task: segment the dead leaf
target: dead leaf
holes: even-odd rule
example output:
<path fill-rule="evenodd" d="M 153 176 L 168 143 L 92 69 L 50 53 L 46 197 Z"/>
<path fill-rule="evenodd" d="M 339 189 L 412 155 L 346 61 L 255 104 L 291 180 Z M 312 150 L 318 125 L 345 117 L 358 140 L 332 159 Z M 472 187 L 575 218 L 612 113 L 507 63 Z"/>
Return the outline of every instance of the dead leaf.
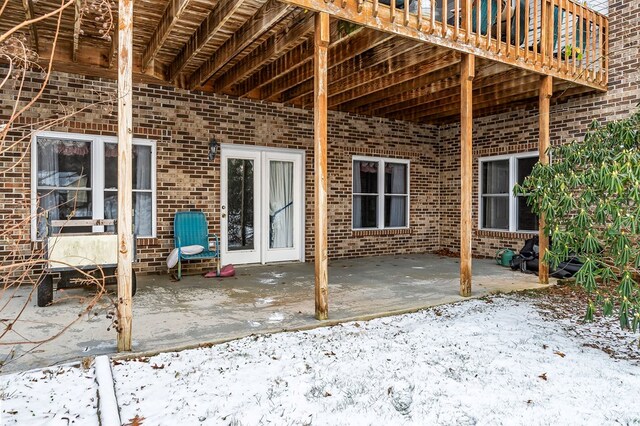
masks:
<path fill-rule="evenodd" d="M 145 418 L 141 416 L 137 415 L 134 418 L 130 419 L 129 418 L 129 423 L 127 423 L 123 426 L 140 426 L 142 425 Z"/>
<path fill-rule="evenodd" d="M 555 354 L 561 357 L 562 358 L 563 358 L 567 355 L 559 351 L 554 351 L 554 355 Z"/>
<path fill-rule="evenodd" d="M 546 373 L 542 373 L 542 374 L 538 376 L 540 378 L 545 381 L 549 380 L 548 379 Z"/>
<path fill-rule="evenodd" d="M 164 369 L 165 365 L 164 363 L 160 365 L 153 363 L 155 364 L 151 365 L 152 369 Z"/>
<path fill-rule="evenodd" d="M 123 364 L 123 362 L 116 360 L 112 360 L 113 365 L 116 366 Z"/>

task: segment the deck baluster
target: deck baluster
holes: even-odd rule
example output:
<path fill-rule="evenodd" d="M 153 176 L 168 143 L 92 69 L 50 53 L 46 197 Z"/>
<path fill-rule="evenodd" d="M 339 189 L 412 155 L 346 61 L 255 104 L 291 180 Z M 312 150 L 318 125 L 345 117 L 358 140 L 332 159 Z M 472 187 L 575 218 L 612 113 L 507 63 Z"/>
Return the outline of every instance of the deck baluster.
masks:
<path fill-rule="evenodd" d="M 447 19 L 447 1 L 443 1 L 442 14 L 441 21 L 442 19 L 442 36 L 446 38 L 448 26 Z"/>

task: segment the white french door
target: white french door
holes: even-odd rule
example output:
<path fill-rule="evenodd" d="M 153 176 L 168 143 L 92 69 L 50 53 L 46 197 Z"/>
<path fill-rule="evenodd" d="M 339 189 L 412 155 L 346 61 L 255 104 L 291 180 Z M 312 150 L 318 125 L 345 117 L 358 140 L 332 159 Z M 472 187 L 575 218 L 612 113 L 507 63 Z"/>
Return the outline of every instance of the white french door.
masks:
<path fill-rule="evenodd" d="M 275 150 L 264 148 L 223 145 L 221 151 L 221 254 L 223 263 L 244 264 L 303 260 L 304 176 L 303 172 L 304 152 L 297 150 Z"/>

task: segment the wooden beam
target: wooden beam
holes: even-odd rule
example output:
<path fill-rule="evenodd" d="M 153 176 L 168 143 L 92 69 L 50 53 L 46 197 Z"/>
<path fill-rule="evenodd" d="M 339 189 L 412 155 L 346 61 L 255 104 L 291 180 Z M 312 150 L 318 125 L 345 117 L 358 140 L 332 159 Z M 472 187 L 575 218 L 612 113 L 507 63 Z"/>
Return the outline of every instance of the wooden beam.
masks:
<path fill-rule="evenodd" d="M 328 259 L 327 236 L 328 217 L 327 208 L 327 82 L 327 70 L 329 38 L 329 15 L 325 13 L 318 13 L 315 17 L 314 52 L 314 95 L 315 99 L 314 108 L 314 163 L 315 203 L 314 218 L 315 240 L 315 315 L 318 320 L 328 320 Z"/>
<path fill-rule="evenodd" d="M 358 13 L 358 5 L 354 2 L 349 2 L 343 7 L 337 2 L 321 0 L 280 0 L 289 4 L 318 12 L 325 12 L 336 18 L 347 21 L 367 27 L 413 39 L 454 50 L 461 53 L 467 53 L 504 63 L 541 74 L 547 74 L 557 78 L 573 82 L 579 81 L 579 84 L 588 86 L 599 91 L 607 91 L 606 86 L 597 82 L 589 81 L 585 78 L 576 79 L 562 70 L 554 68 L 548 69 L 543 67 L 541 62 L 523 61 L 513 55 L 506 56 L 502 51 L 493 52 L 477 46 L 476 40 L 477 34 L 469 34 L 468 41 L 464 29 L 459 30 L 464 39 L 454 40 L 442 36 L 444 27 L 441 23 L 435 22 L 435 32 L 423 30 L 417 26 L 416 20 L 412 20 L 405 26 L 392 21 L 390 7 L 380 5 L 378 9 L 378 16 L 374 18 L 372 2 L 367 1 L 363 3 L 362 10 Z M 480 47 L 485 43 L 479 43 Z M 441 4 L 446 5 L 447 1 Z M 501 2 L 497 2 L 499 7 Z M 498 25 L 498 30 L 502 26 Z"/>
<path fill-rule="evenodd" d="M 425 46 L 412 40 L 394 37 L 382 43 L 339 64 L 330 63 L 328 78 L 330 82 L 329 92 L 333 94 L 338 87 L 346 90 L 348 80 L 366 81 L 366 73 L 374 75 L 388 73 L 390 69 L 394 68 L 393 62 L 397 63 L 399 56 Z M 308 79 L 284 92 L 280 98 L 280 102 L 294 103 L 301 98 L 306 98 L 313 93 L 313 79 Z"/>
<path fill-rule="evenodd" d="M 244 0 L 233 0 L 223 1 L 218 2 L 214 8 L 200 25 L 196 31 L 182 48 L 169 67 L 168 76 L 168 81 L 174 81 L 180 72 L 185 68 L 192 58 L 196 56 L 212 39 L 238 9 L 242 4 Z"/>
<path fill-rule="evenodd" d="M 75 0 L 74 24 L 73 39 L 72 60 L 74 63 L 77 62 L 77 54 L 79 46 L 79 42 L 82 20 L 82 0 Z"/>
<path fill-rule="evenodd" d="M 37 53 L 39 53 L 39 41 L 37 27 L 34 21 L 29 27 L 30 31 L 31 41 L 33 50 Z M 30 21 L 35 17 L 34 13 L 33 4 L 32 0 L 22 0 L 24 10 L 25 14 L 25 20 Z"/>
<path fill-rule="evenodd" d="M 313 41 L 305 40 L 304 42 L 289 51 L 272 62 L 266 65 L 242 82 L 232 86 L 231 91 L 235 96 L 243 96 L 258 93 L 263 86 L 272 82 L 277 78 L 300 67 L 313 58 Z M 254 94 L 251 98 L 258 98 Z"/>
<path fill-rule="evenodd" d="M 459 89 L 457 89 L 460 84 L 459 73 L 460 69 L 458 65 L 454 65 L 430 74 L 432 78 L 429 84 L 408 92 L 404 92 L 399 95 L 386 98 L 371 105 L 372 109 L 366 112 L 373 115 L 383 115 L 387 116 L 391 113 L 404 110 L 414 116 L 424 105 L 445 98 L 454 94 L 459 95 Z M 476 89 L 482 87 L 484 82 L 488 83 L 493 82 L 505 81 L 500 78 L 513 77 L 518 73 L 525 73 L 525 71 L 515 69 L 499 63 L 492 63 L 481 68 L 477 67 L 474 85 Z M 498 78 L 488 78 L 498 75 Z M 360 110 L 357 112 L 364 112 Z"/>
<path fill-rule="evenodd" d="M 460 163 L 461 183 L 460 195 L 461 199 L 460 210 L 460 296 L 467 297 L 471 295 L 472 273 L 472 258 L 471 254 L 472 236 L 472 216 L 473 184 L 472 149 L 473 115 L 472 111 L 473 103 L 473 79 L 475 75 L 475 59 L 473 55 L 466 54 L 462 56 L 461 69 L 461 121 L 460 125 L 461 133 L 461 159 Z"/>
<path fill-rule="evenodd" d="M 474 82 L 473 105 L 475 111 L 482 104 L 498 101 L 505 98 L 528 92 L 527 88 L 537 84 L 540 76 L 518 69 L 496 75 L 480 77 L 480 73 L 476 71 Z M 441 115 L 448 112 L 459 113 L 460 101 L 460 88 L 453 86 L 400 106 L 394 106 L 388 109 L 384 115 L 390 118 L 414 120 L 424 116 L 436 114 Z M 417 103 L 421 100 L 425 101 L 421 104 Z"/>
<path fill-rule="evenodd" d="M 110 69 L 112 68 L 114 63 L 117 56 L 118 46 L 118 38 L 119 40 L 118 30 L 116 25 L 114 25 L 113 32 L 111 36 L 111 42 L 107 60 L 107 68 Z"/>
<path fill-rule="evenodd" d="M 270 0 L 238 30 L 203 64 L 189 77 L 189 88 L 194 89 L 203 85 L 210 78 L 219 71 L 230 61 L 257 39 L 267 32 L 278 22 L 290 12 L 290 6 L 275 0 Z"/>
<path fill-rule="evenodd" d="M 486 115 L 486 111 L 495 110 L 501 106 L 528 100 L 530 102 L 535 101 L 539 93 L 537 85 L 539 82 L 539 76 L 528 77 L 531 89 L 513 88 L 504 91 L 496 90 L 481 97 L 477 97 L 474 89 L 474 101 L 473 105 L 474 117 L 477 115 Z M 427 118 L 429 122 L 440 121 L 448 117 L 454 117 L 460 114 L 458 97 L 458 104 L 455 108 L 451 105 L 447 105 L 441 109 L 437 105 L 433 106 L 428 112 L 424 112 L 417 116 L 402 118 L 411 121 L 425 122 L 420 118 Z M 564 81 L 555 87 L 555 91 L 568 89 L 572 87 L 570 83 Z M 491 87 L 487 89 L 493 90 Z"/>
<path fill-rule="evenodd" d="M 388 40 L 394 36 L 362 28 L 330 44 L 328 61 L 331 66 L 336 66 L 348 60 L 354 56 L 358 55 Z M 308 79 L 313 78 L 314 74 L 313 64 L 310 61 L 295 69 L 278 77 L 268 84 L 264 85 L 260 90 L 260 98 L 268 100 L 280 101 L 279 94 Z"/>
<path fill-rule="evenodd" d="M 118 219 L 117 225 L 118 238 L 117 293 L 118 329 L 117 347 L 119 351 L 130 351 L 132 336 L 132 275 L 133 247 L 132 194 L 132 146 L 133 126 L 132 101 L 133 37 L 133 0 L 119 0 L 118 26 L 119 30 L 117 91 L 118 107 Z"/>
<path fill-rule="evenodd" d="M 421 75 L 444 68 L 460 61 L 460 54 L 456 52 L 444 50 L 435 55 L 430 55 L 425 61 L 401 70 L 393 74 L 385 75 L 373 80 L 369 81 L 366 85 L 357 87 L 351 90 L 330 97 L 328 105 L 332 108 L 341 105 L 340 109 L 349 111 L 361 106 L 366 105 L 379 99 L 384 96 L 394 95 L 408 90 L 405 88 L 413 86 L 415 77 Z"/>
<path fill-rule="evenodd" d="M 255 49 L 248 55 L 215 80 L 212 86 L 213 92 L 222 92 L 232 85 L 249 75 L 272 58 L 280 56 L 289 49 L 301 44 L 305 41 L 305 37 L 313 31 L 314 26 L 314 22 L 311 18 L 312 14 L 305 14 L 304 18 L 284 33 L 275 34 Z"/>
<path fill-rule="evenodd" d="M 539 162 L 542 164 L 549 164 L 549 159 L 548 150 L 550 146 L 550 102 L 553 92 L 553 78 L 550 76 L 544 76 L 540 78 L 539 93 Z M 543 213 L 539 217 L 539 271 L 538 275 L 540 284 L 549 284 L 549 270 L 548 263 L 543 261 L 546 252 L 549 246 L 549 239 L 545 233 L 546 221 Z"/>
<path fill-rule="evenodd" d="M 380 97 L 376 100 L 372 100 L 367 104 L 357 107 L 354 111 L 361 114 L 371 115 L 375 115 L 376 111 L 382 110 L 390 106 L 392 106 L 441 90 L 440 87 L 447 88 L 453 81 L 457 87 L 459 84 L 459 66 L 455 64 L 421 76 L 417 76 L 408 87 L 404 87 L 405 90 L 398 91 L 396 94 Z"/>
<path fill-rule="evenodd" d="M 149 65 L 155 58 L 158 53 L 161 49 L 168 38 L 172 30 L 176 25 L 189 4 L 190 0 L 170 0 L 167 5 L 159 22 L 153 32 L 149 42 L 145 47 L 142 57 L 142 71 L 146 70 Z"/>

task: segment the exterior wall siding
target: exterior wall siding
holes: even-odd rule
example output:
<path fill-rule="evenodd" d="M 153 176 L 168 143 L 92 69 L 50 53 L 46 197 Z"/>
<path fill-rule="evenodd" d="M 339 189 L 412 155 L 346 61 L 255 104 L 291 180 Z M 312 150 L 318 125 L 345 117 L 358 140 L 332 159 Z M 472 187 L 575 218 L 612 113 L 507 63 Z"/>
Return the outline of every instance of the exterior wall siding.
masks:
<path fill-rule="evenodd" d="M 437 127 L 330 112 L 329 117 L 329 258 L 428 252 L 443 250 L 459 252 L 459 125 Z M 208 141 L 214 137 L 221 143 L 303 149 L 306 153 L 306 177 L 305 258 L 313 261 L 313 115 L 310 111 L 272 104 L 138 83 L 134 88 L 134 136 L 156 140 L 157 146 L 157 238 L 140 239 L 138 271 L 163 272 L 165 258 L 173 247 L 172 217 L 177 210 L 202 209 L 210 220 L 210 232 L 219 233 L 220 199 L 220 156 L 212 163 L 207 158 Z M 627 117 L 640 100 L 640 0 L 616 0 L 610 2 L 610 69 L 609 92 L 574 97 L 561 103 L 554 102 L 551 111 L 551 137 L 554 144 L 582 137 L 587 126 L 593 119 L 607 121 Z M 44 122 L 48 130 L 78 133 L 116 135 L 116 113 L 110 108 L 116 89 L 115 81 L 54 72 L 43 96 L 15 125 L 25 129 L 40 128 Z M 353 154 L 410 159 L 410 228 L 406 230 L 351 231 L 351 159 Z M 478 157 L 536 151 L 538 138 L 538 113 L 536 105 L 526 105 L 474 120 L 474 231 L 473 252 L 475 256 L 492 256 L 501 247 L 519 248 L 527 235 L 478 230 Z M 30 213 L 30 139 L 20 140 L 25 133 L 11 131 L 8 141 L 17 145 L 0 156 L 0 169 L 9 170 L 0 180 L 0 214 L 5 232 L 12 235 L 0 242 L 0 257 L 14 263 L 30 256 L 36 246 L 31 240 L 28 218 Z M 17 90 L 5 90 L 0 95 L 0 122 L 9 118 Z M 27 79 L 22 97 L 23 104 L 42 86 L 43 76 L 33 72 Z M 199 270 L 211 264 L 192 264 L 192 268 Z"/>
<path fill-rule="evenodd" d="M 314 253 L 313 219 L 314 205 L 313 174 L 313 112 L 307 110 L 151 85 L 136 85 L 134 89 L 134 137 L 156 140 L 157 150 L 157 238 L 139 239 L 137 271 L 160 272 L 165 270 L 165 258 L 173 247 L 173 216 L 176 211 L 194 209 L 205 211 L 210 223 L 210 232 L 219 234 L 220 198 L 220 154 L 213 163 L 207 159 L 208 142 L 215 137 L 219 143 L 301 149 L 306 153 L 305 258 L 312 261 Z M 434 251 L 439 248 L 438 193 L 439 189 L 438 128 L 331 112 L 329 119 L 329 257 L 333 258 Z M 409 231 L 351 232 L 351 159 L 354 154 L 411 159 L 411 222 Z M 117 89 L 114 81 L 55 72 L 42 98 L 22 116 L 18 124 L 26 129 L 38 128 L 43 119 L 53 121 L 47 130 L 76 133 L 116 135 L 117 114 L 108 106 Z M 28 257 L 35 245 L 31 241 L 28 219 L 30 212 L 30 140 L 19 141 L 26 134 L 13 131 L 8 139 L 19 144 L 0 160 L 3 169 L 16 161 L 23 152 L 26 156 L 10 174 L 0 180 L 0 205 L 4 226 L 14 226 L 17 232 L 0 249 L 0 256 L 6 258 L 10 253 Z M 28 79 L 22 99 L 27 100 L 41 87 L 42 77 L 34 73 Z M 7 120 L 16 91 L 4 91 L 0 96 L 2 100 L 1 120 Z M 190 262 L 189 266 L 199 270 L 212 265 Z M 69 110 L 76 111 L 71 117 L 60 120 Z"/>
<path fill-rule="evenodd" d="M 550 120 L 551 143 L 558 144 L 583 137 L 588 125 L 594 120 L 604 122 L 626 118 L 636 109 L 640 99 L 640 0 L 616 0 L 609 3 L 610 43 L 610 75 L 608 92 L 575 97 L 561 103 L 552 101 Z M 478 229 L 478 161 L 480 157 L 536 151 L 538 146 L 538 105 L 527 105 L 498 114 L 474 120 L 473 149 L 474 187 L 473 221 L 474 225 L 473 256 L 484 257 L 494 256 L 497 250 L 504 247 L 519 249 L 531 234 L 484 231 Z M 459 252 L 459 164 L 459 128 L 458 124 L 440 127 L 441 189 L 440 193 L 441 205 L 441 248 L 455 252 Z"/>

